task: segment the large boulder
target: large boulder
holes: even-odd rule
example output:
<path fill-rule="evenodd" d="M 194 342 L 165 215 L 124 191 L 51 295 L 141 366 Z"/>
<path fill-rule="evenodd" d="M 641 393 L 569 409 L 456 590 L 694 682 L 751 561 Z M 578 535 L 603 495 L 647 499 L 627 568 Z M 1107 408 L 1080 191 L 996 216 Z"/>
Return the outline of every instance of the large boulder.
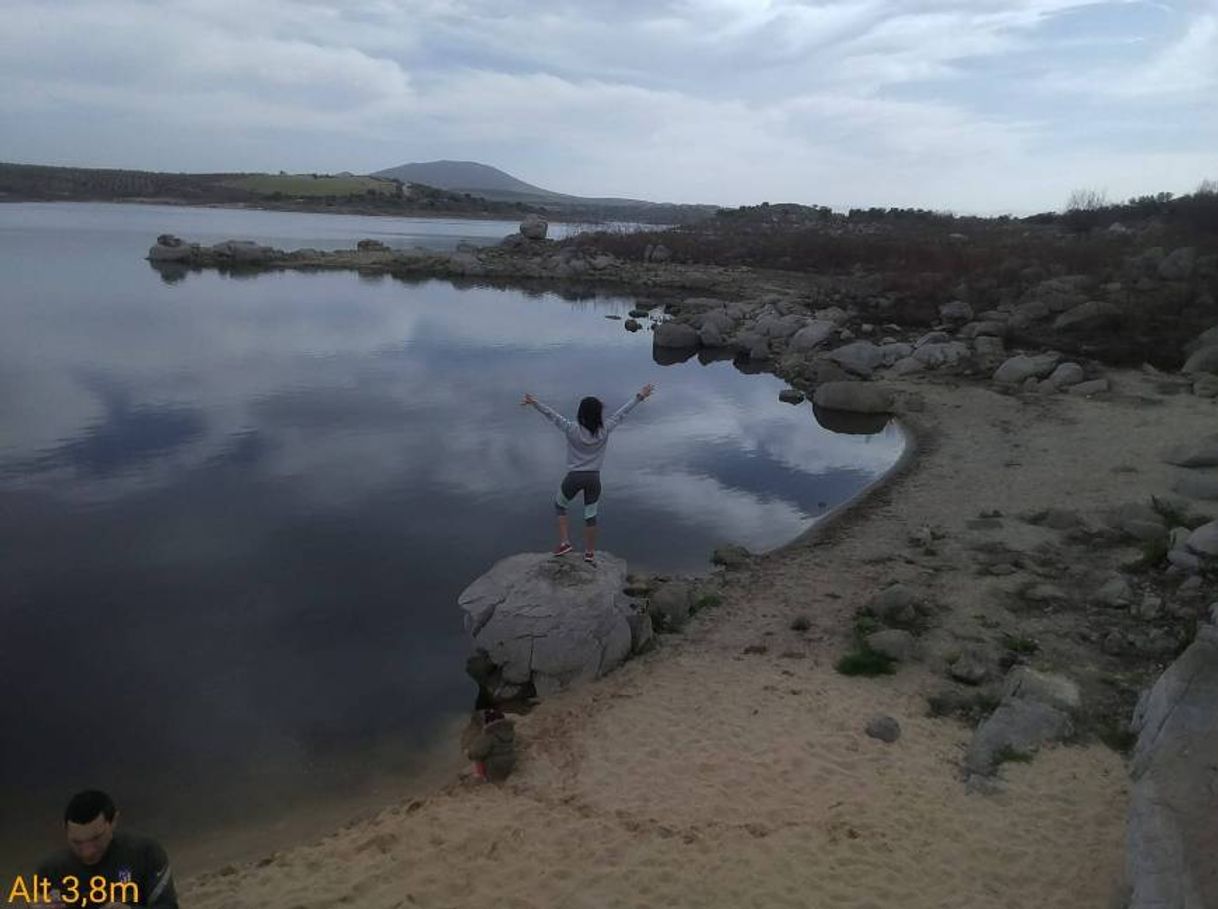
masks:
<path fill-rule="evenodd" d="M 539 241 L 546 239 L 548 228 L 548 222 L 536 215 L 528 215 L 519 226 L 519 234 L 528 240 Z"/>
<path fill-rule="evenodd" d="M 226 261 L 236 265 L 256 265 L 265 263 L 277 255 L 279 251 L 271 247 L 258 244 L 252 241 L 236 240 L 226 240 L 211 246 L 211 253 L 219 261 Z"/>
<path fill-rule="evenodd" d="M 1040 703 L 1070 713 L 1078 711 L 1081 706 L 1081 695 L 1077 684 L 1064 676 L 1041 672 L 1022 666 L 1011 669 L 1004 681 L 1002 696 Z"/>
<path fill-rule="evenodd" d="M 1165 280 L 1174 281 L 1181 281 L 1189 279 L 1192 275 L 1197 261 L 1196 249 L 1192 247 L 1183 247 L 1175 250 L 1160 261 L 1158 267 L 1158 275 Z"/>
<path fill-rule="evenodd" d="M 700 332 L 692 326 L 681 322 L 671 321 L 665 321 L 656 327 L 653 339 L 653 345 L 658 348 L 675 349 L 697 349 L 701 344 Z"/>
<path fill-rule="evenodd" d="M 1120 320 L 1121 310 L 1108 301 L 1091 300 L 1074 307 L 1059 315 L 1053 323 L 1054 330 L 1092 330 L 1109 326 Z"/>
<path fill-rule="evenodd" d="M 1218 435 L 1211 435 L 1194 442 L 1183 443 L 1172 447 L 1164 453 L 1163 460 L 1167 463 L 1179 466 L 1192 468 L 1218 466 Z"/>
<path fill-rule="evenodd" d="M 868 383 L 845 381 L 847 382 L 830 382 L 817 387 L 813 396 L 813 403 L 819 408 L 869 414 L 882 414 L 891 413 L 894 405 L 892 394 L 886 388 Z"/>
<path fill-rule="evenodd" d="M 1199 349 L 1192 354 L 1181 368 L 1181 372 L 1186 374 L 1205 373 L 1218 373 L 1218 344 L 1213 344 Z"/>
<path fill-rule="evenodd" d="M 1131 909 L 1204 909 L 1218 905 L 1218 784 L 1218 638 L 1218 627 L 1204 624 L 1190 647 L 1171 665 L 1139 703 L 1132 725 L 1138 737 L 1131 764 L 1133 783 L 1129 810 L 1127 867 Z"/>
<path fill-rule="evenodd" d="M 1046 743 L 1060 741 L 1073 734 L 1074 727 L 1070 718 L 1065 712 L 1039 701 L 1008 697 L 1001 702 L 998 707 L 976 730 L 965 757 L 965 768 L 969 773 L 984 776 L 992 775 L 1005 760 L 1025 760 L 1030 758 Z"/>
<path fill-rule="evenodd" d="M 621 664 L 631 653 L 632 641 L 642 636 L 631 627 L 638 624 L 639 608 L 625 594 L 627 566 L 625 561 L 602 550 L 595 566 L 546 554 L 522 553 L 504 558 L 466 588 L 457 599 L 476 652 L 490 668 L 483 675 L 482 684 L 494 698 L 513 698 L 530 686 L 541 697 L 604 674 Z"/>
<path fill-rule="evenodd" d="M 788 350 L 799 352 L 805 352 L 813 350 L 823 344 L 836 330 L 836 326 L 833 322 L 822 320 L 814 320 L 798 330 L 791 337 L 788 343 Z"/>
<path fill-rule="evenodd" d="M 1029 377 L 1044 378 L 1052 372 L 1060 359 L 1059 355 L 1055 353 L 1048 353 L 1035 356 L 1017 355 L 1010 358 L 997 368 L 992 379 L 999 384 L 1020 385 Z"/>
<path fill-rule="evenodd" d="M 669 632 L 679 630 L 688 622 L 693 608 L 693 588 L 688 581 L 669 581 L 661 586 L 649 597 L 648 610 L 656 630 Z"/>
<path fill-rule="evenodd" d="M 1185 543 L 1186 548 L 1197 555 L 1205 557 L 1218 557 L 1218 521 L 1211 521 L 1194 529 L 1189 535 Z"/>
<path fill-rule="evenodd" d="M 869 341 L 856 341 L 828 352 L 827 357 L 848 371 L 859 376 L 868 377 L 883 363 L 883 355 L 879 347 Z"/>

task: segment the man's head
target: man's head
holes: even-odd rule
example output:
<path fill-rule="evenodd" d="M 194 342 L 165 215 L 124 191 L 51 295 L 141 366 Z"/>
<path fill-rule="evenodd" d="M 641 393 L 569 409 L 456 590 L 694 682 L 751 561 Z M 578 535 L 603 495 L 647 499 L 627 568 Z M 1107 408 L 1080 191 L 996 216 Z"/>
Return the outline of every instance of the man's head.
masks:
<path fill-rule="evenodd" d="M 67 805 L 64 815 L 67 836 L 70 849 L 85 865 L 93 865 L 101 861 L 110 845 L 118 816 L 114 802 L 106 793 L 95 790 L 88 790 L 75 794 Z"/>

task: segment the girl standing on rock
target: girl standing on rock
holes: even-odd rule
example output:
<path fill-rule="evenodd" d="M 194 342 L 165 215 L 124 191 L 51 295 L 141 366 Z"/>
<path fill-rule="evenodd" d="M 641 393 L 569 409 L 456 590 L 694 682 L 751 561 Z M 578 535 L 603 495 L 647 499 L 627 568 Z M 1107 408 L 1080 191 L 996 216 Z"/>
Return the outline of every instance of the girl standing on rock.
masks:
<path fill-rule="evenodd" d="M 528 393 L 524 395 L 522 406 L 532 405 L 563 432 L 567 439 L 567 473 L 561 484 L 555 500 L 559 537 L 559 544 L 552 553 L 558 557 L 573 551 L 569 538 L 567 507 L 581 490 L 584 495 L 585 540 L 584 561 L 594 565 L 597 534 L 597 505 L 601 491 L 600 472 L 609 435 L 630 410 L 652 394 L 654 386 L 648 383 L 629 401 L 606 419 L 602 421 L 603 403 L 596 397 L 583 397 L 578 409 L 577 419 L 574 423 Z"/>

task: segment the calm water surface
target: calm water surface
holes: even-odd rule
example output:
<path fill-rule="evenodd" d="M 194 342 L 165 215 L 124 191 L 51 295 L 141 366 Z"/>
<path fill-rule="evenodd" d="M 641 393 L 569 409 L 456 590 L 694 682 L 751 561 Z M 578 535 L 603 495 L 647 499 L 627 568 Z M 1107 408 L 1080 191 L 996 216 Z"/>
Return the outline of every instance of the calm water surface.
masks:
<path fill-rule="evenodd" d="M 762 551 L 786 542 L 893 464 L 903 443 L 895 427 L 866 436 L 833 434 L 818 426 L 810 407 L 778 403 L 779 380 L 738 372 L 730 362 L 656 364 L 649 332 L 627 333 L 620 320 L 634 301 L 615 296 L 562 296 L 332 273 L 229 277 L 206 271 L 169 284 L 142 259 L 157 234 L 170 231 L 189 241 L 252 239 L 285 247 L 346 247 L 366 236 L 407 247 L 495 239 L 516 230 L 513 223 L 395 219 L 114 205 L 0 205 L 0 635 L 6 655 L 0 671 L 0 870 L 11 871 L 59 841 L 57 815 L 70 792 L 90 785 L 111 789 L 137 827 L 172 837 L 198 836 L 255 816 L 271 818 L 321 795 L 358 791 L 370 777 L 408 773 L 419 750 L 473 703 L 457 595 L 500 557 L 553 545 L 552 496 L 564 469 L 562 436 L 519 399 L 526 390 L 571 415 L 583 394 L 597 394 L 613 409 L 648 381 L 659 390 L 627 418 L 608 446 L 600 517 L 602 545 L 640 570 L 704 572 L 710 549 L 728 540 Z"/>

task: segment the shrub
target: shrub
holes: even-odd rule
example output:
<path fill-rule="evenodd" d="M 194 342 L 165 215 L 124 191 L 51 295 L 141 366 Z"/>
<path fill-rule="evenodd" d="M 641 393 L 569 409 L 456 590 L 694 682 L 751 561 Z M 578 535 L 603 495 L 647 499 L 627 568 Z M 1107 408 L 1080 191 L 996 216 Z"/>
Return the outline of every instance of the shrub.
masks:
<path fill-rule="evenodd" d="M 873 676 L 891 674 L 895 672 L 894 660 L 863 645 L 854 651 L 843 656 L 837 663 L 835 667 L 839 673 L 849 676 Z"/>

